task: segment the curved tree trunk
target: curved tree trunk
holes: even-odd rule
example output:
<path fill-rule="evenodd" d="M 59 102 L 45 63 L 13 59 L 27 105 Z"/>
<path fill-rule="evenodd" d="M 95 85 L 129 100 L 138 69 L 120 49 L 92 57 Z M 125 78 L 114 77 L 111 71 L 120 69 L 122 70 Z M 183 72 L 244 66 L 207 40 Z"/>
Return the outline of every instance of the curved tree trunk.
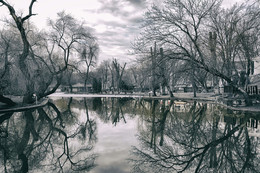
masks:
<path fill-rule="evenodd" d="M 17 104 L 16 103 L 10 99 L 6 97 L 1 94 L 0 95 L 0 102 L 3 103 L 4 103 L 9 106 L 13 106 Z"/>
<path fill-rule="evenodd" d="M 24 26 L 23 27 L 24 22 L 34 15 L 32 12 L 32 10 L 33 4 L 37 1 L 35 0 L 31 0 L 31 2 L 29 8 L 29 14 L 24 17 L 21 17 L 17 16 L 15 9 L 10 4 L 3 0 L 0 0 L 0 3 L 2 3 L 2 5 L 7 7 L 10 13 L 10 14 L 14 21 L 18 30 L 19 30 L 23 45 L 23 50 L 21 54 L 19 56 L 19 67 L 21 71 L 25 78 L 26 82 L 26 86 L 27 92 L 26 92 L 24 97 L 23 102 L 27 103 L 33 101 L 32 95 L 33 97 L 34 87 L 33 82 L 30 74 L 29 69 L 26 62 L 25 62 L 29 54 L 30 48 L 30 44 L 27 38 L 26 32 Z"/>

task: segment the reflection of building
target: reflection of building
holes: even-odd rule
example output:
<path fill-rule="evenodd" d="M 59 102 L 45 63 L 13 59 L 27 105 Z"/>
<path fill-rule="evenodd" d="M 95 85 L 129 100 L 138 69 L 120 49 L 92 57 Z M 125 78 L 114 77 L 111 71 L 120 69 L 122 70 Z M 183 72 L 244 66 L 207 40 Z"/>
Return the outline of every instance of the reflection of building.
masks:
<path fill-rule="evenodd" d="M 259 120 L 253 119 L 255 118 L 250 118 L 248 122 L 247 123 L 247 127 L 249 127 L 253 128 L 258 129 L 258 126 Z"/>
<path fill-rule="evenodd" d="M 186 108 L 187 104 L 186 102 L 176 101 L 174 101 L 174 111 L 177 112 L 187 112 L 190 110 Z"/>
<path fill-rule="evenodd" d="M 254 118 L 250 118 L 247 123 L 247 126 L 249 130 L 249 135 L 252 136 L 259 138 L 260 138 L 260 129 L 258 125 L 260 121 Z"/>
<path fill-rule="evenodd" d="M 260 127 L 258 125 L 260 122 L 260 120 L 259 120 L 255 118 L 249 118 L 245 123 L 245 119 L 244 118 L 240 118 L 229 116 L 224 116 L 224 118 L 222 122 L 227 123 L 225 124 L 229 124 L 233 126 L 239 125 L 242 124 L 246 123 L 245 124 L 248 130 L 250 136 L 252 136 L 259 137 L 260 139 Z"/>

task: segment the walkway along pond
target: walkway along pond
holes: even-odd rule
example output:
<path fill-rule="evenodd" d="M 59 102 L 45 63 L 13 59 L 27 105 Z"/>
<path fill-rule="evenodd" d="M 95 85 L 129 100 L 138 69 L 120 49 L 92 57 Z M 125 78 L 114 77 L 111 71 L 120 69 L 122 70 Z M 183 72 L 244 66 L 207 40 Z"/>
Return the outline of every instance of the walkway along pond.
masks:
<path fill-rule="evenodd" d="M 233 111 L 223 106 L 210 103 L 195 101 L 176 101 L 165 99 L 120 98 L 98 97 L 93 98 L 73 97 L 51 97 L 50 101 L 46 106 L 19 112 L 0 113 L 0 172 L 89 172 L 93 173 L 122 172 L 177 172 L 181 171 L 192 172 L 244 172 L 259 172 L 260 154 L 260 131 L 259 124 L 260 116 L 258 112 Z"/>

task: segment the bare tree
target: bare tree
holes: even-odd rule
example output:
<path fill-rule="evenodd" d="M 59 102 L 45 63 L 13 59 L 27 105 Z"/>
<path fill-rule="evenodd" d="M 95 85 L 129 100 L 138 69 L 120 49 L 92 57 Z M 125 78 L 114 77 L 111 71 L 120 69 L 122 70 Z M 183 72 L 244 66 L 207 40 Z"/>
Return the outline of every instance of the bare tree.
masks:
<path fill-rule="evenodd" d="M 32 9 L 33 11 L 33 6 L 36 1 L 37 0 L 31 0 L 29 7 L 29 11 L 28 14 L 23 17 L 24 16 L 18 16 L 14 8 L 7 2 L 3 0 L 0 1 L 0 2 L 2 6 L 6 7 L 9 11 L 11 16 L 15 23 L 17 28 L 19 31 L 22 41 L 22 45 L 23 49 L 18 58 L 19 63 L 19 67 L 26 80 L 26 84 L 27 92 L 24 98 L 24 102 L 28 102 L 32 101 L 32 96 L 34 91 L 33 86 L 34 86 L 31 82 L 31 75 L 29 71 L 29 68 L 26 62 L 27 57 L 28 58 L 30 50 L 30 44 L 27 38 L 27 34 L 24 25 L 25 21 L 26 21 L 34 15 Z"/>
<path fill-rule="evenodd" d="M 80 49 L 81 59 L 83 59 L 79 62 L 84 62 L 85 67 L 86 66 L 84 78 L 84 83 L 85 89 L 86 91 L 86 85 L 89 79 L 89 77 L 90 67 L 94 67 L 97 59 L 98 53 L 98 49 L 99 51 L 98 45 L 93 38 L 92 40 L 86 40 L 84 44 L 82 45 L 83 47 L 81 51 Z"/>
<path fill-rule="evenodd" d="M 252 4 L 248 3 L 248 4 L 235 5 L 231 8 L 227 10 L 215 11 L 212 12 L 211 19 L 212 22 L 211 27 L 217 35 L 217 45 L 218 63 L 220 63 L 219 70 L 225 74 L 229 77 L 234 76 L 240 77 L 241 70 L 246 72 L 246 82 L 238 84 L 244 89 L 249 82 L 249 75 L 253 73 L 252 59 L 257 56 L 257 52 L 259 48 L 257 43 L 259 39 L 259 7 L 257 2 Z M 237 64 L 241 64 L 238 66 Z"/>
<path fill-rule="evenodd" d="M 252 6 L 248 5 L 247 8 L 242 8 L 245 13 L 243 16 L 235 6 L 233 9 L 235 11 L 229 13 L 230 15 L 234 14 L 232 18 L 224 17 L 223 16 L 220 11 L 221 7 L 220 8 L 221 1 L 205 0 L 199 2 L 191 0 L 179 1 L 181 0 L 166 0 L 162 6 L 158 7 L 154 5 L 151 9 L 148 10 L 145 16 L 146 18 L 144 26 L 144 31 L 139 39 L 138 47 L 140 50 L 141 44 L 144 47 L 150 44 L 154 41 L 163 46 L 165 51 L 165 58 L 173 59 L 177 59 L 191 63 L 194 68 L 202 69 L 211 74 L 225 81 L 231 86 L 237 89 L 244 97 L 247 104 L 251 104 L 245 89 L 246 88 L 239 86 L 229 70 L 236 66 L 232 65 L 232 64 L 237 56 L 239 42 L 234 35 L 240 35 L 244 33 L 250 32 L 253 28 L 259 24 L 258 19 L 257 5 Z M 217 45 L 224 51 L 226 58 L 217 63 L 220 65 L 216 66 L 212 62 L 210 50 L 208 43 L 208 33 L 207 29 L 212 29 L 209 25 L 212 20 L 210 17 L 216 15 L 218 12 L 217 19 L 227 19 L 226 26 L 231 19 L 235 19 L 230 23 L 230 27 L 223 26 L 223 28 L 216 31 L 219 41 L 217 41 Z M 222 38 L 218 34 L 219 32 L 223 33 L 223 39 L 231 41 L 226 45 L 220 42 Z M 247 20 L 249 24 L 243 25 L 245 29 L 240 30 L 237 23 L 245 24 Z M 225 63 L 225 72 L 220 66 Z M 216 55 L 221 57 L 221 53 Z M 234 12 L 235 12 L 240 14 L 238 16 Z M 213 27 L 216 21 L 213 21 Z"/>
<path fill-rule="evenodd" d="M 97 56 L 97 50 L 98 46 L 88 27 L 87 27 L 82 23 L 78 21 L 71 16 L 63 12 L 58 13 L 58 17 L 57 20 L 49 20 L 48 23 L 52 31 L 49 33 L 42 31 L 38 33 L 37 29 L 27 20 L 33 16 L 32 10 L 33 6 L 36 1 L 32 0 L 29 7 L 29 13 L 25 17 L 17 16 L 14 8 L 10 4 L 5 1 L 0 1 L 0 5 L 7 7 L 15 23 L 13 26 L 10 21 L 10 25 L 18 29 L 18 34 L 15 30 L 14 35 L 18 35 L 21 37 L 17 41 L 17 43 L 11 43 L 18 46 L 17 50 L 13 48 L 9 51 L 14 52 L 12 57 L 16 58 L 10 63 L 14 66 L 17 61 L 19 69 L 15 73 L 23 75 L 18 80 L 18 86 L 21 82 L 25 84 L 25 89 L 19 94 L 23 95 L 23 100 L 26 104 L 34 101 L 33 94 L 35 93 L 39 99 L 55 92 L 60 85 L 64 73 L 69 67 L 76 68 L 75 63 L 70 63 L 70 59 L 73 53 L 79 56 L 83 52 L 79 52 L 83 46 L 84 47 L 90 46 L 93 42 L 95 42 L 93 51 L 87 52 L 87 55 L 93 57 L 93 55 Z M 8 58 L 8 52 L 10 48 L 4 49 L 6 53 L 2 52 L 5 56 L 6 66 L 3 67 L 4 72 L 0 74 L 6 76 L 7 71 L 7 65 L 10 61 Z M 5 36 L 5 46 L 9 46 L 8 38 L 10 41 L 12 37 L 7 35 L 8 37 Z M 8 81 L 12 87 L 15 80 L 10 78 Z M 1 92 L 1 96 L 3 96 L 2 91 Z"/>
<path fill-rule="evenodd" d="M 121 66 L 118 62 L 117 59 L 115 59 L 112 61 L 112 65 L 114 70 L 115 78 L 114 78 L 116 82 L 116 85 L 118 93 L 120 93 L 121 86 L 122 82 L 122 79 L 126 65 L 126 64 L 125 62 L 122 68 Z"/>

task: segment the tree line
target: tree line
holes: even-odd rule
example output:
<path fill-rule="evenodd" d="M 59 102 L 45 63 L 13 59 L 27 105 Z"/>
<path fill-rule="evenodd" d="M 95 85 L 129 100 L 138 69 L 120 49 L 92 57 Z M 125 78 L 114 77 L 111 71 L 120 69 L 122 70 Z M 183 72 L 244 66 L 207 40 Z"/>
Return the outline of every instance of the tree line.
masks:
<path fill-rule="evenodd" d="M 6 27 L 1 29 L 0 50 L 1 69 L 0 96 L 5 103 L 12 104 L 12 100 L 3 96 L 9 94 L 13 95 L 17 93 L 24 96 L 24 102 L 34 102 L 33 93 L 41 98 L 53 93 L 61 84 L 68 85 L 72 88 L 72 84 L 79 81 L 84 83 L 85 87 L 91 80 L 97 92 L 108 91 L 113 92 L 131 91 L 134 87 L 141 91 L 151 91 L 156 95 L 156 90 L 161 87 L 163 92 L 167 90 L 171 97 L 174 97 L 174 86 L 180 83 L 190 83 L 195 97 L 199 87 L 203 88 L 207 93 L 210 80 L 215 90 L 219 90 L 219 84 L 230 86 L 246 99 L 246 104 L 250 104 L 250 99 L 246 91 L 246 87 L 250 82 L 250 75 L 254 74 L 254 59 L 259 58 L 259 17 L 260 13 L 258 0 L 233 5 L 229 8 L 223 8 L 221 0 L 204 0 L 200 1 L 192 0 L 166 0 L 160 5 L 153 5 L 145 12 L 140 36 L 135 39 L 132 47 L 133 53 L 139 57 L 134 64 L 129 65 L 117 59 L 103 61 L 97 66 L 99 48 L 97 40 L 89 27 L 64 12 L 57 13 L 57 19 L 48 21 L 48 31 L 40 31 L 28 20 L 34 16 L 33 7 L 36 1 L 32 0 L 29 6 L 29 11 L 27 15 L 19 16 L 11 5 L 4 0 L 0 0 L 1 7 L 9 10 L 11 19 L 6 22 Z M 73 82 L 74 75 L 80 76 Z"/>

